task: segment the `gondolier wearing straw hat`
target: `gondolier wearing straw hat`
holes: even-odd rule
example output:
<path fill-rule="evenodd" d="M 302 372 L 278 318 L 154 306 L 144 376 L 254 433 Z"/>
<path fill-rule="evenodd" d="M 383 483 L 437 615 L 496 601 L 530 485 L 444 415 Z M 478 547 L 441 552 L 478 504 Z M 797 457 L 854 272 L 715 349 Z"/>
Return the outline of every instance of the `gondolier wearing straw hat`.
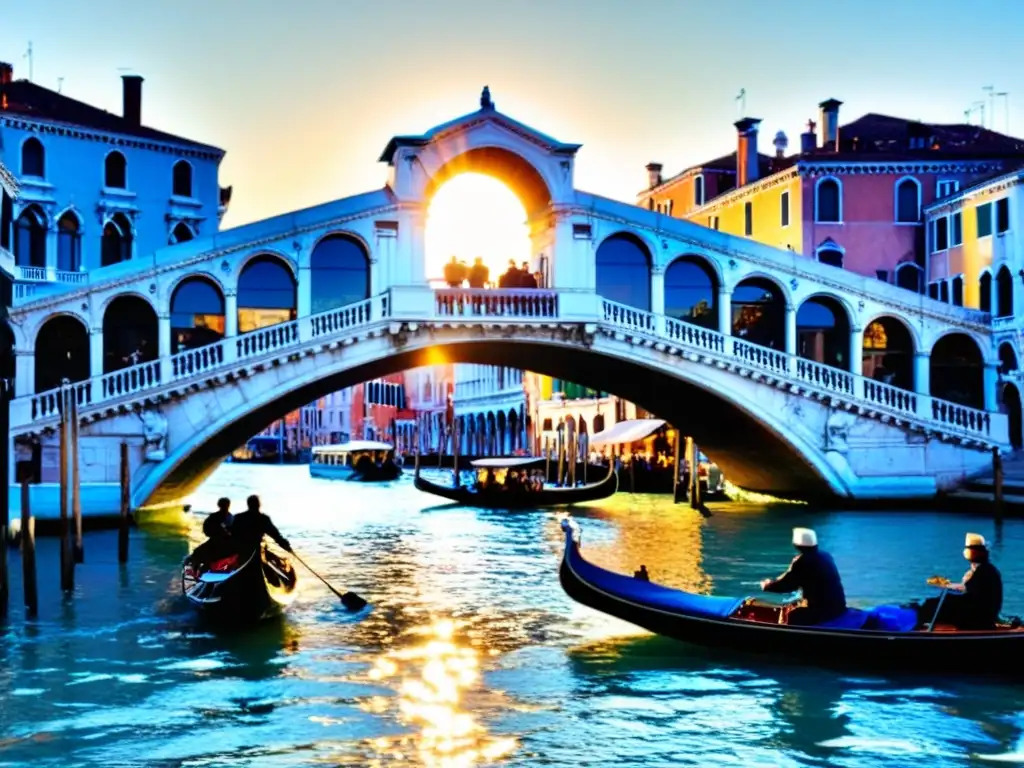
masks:
<path fill-rule="evenodd" d="M 766 579 L 760 583 L 764 591 L 775 593 L 790 593 L 800 590 L 807 606 L 795 608 L 788 613 L 787 624 L 812 625 L 836 619 L 846 611 L 846 599 L 839 572 L 831 555 L 819 549 L 815 531 L 807 528 L 793 528 L 793 543 L 800 554 L 794 559 L 786 573 L 776 579 Z"/>
<path fill-rule="evenodd" d="M 971 563 L 970 568 L 964 576 L 962 582 L 944 586 L 953 594 L 947 594 L 943 598 L 931 598 L 925 601 L 919 610 L 920 621 L 951 624 L 962 630 L 983 630 L 993 628 L 998 621 L 1002 609 L 1003 589 L 1000 571 L 990 561 L 990 555 L 985 538 L 980 534 L 966 533 L 963 557 Z M 935 615 L 941 603 L 940 615 Z"/>

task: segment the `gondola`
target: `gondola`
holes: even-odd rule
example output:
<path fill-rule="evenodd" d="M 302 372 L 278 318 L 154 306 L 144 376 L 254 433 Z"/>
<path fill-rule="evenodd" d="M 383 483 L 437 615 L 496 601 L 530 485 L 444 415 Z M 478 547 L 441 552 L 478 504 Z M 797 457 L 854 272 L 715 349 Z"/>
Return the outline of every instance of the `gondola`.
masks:
<path fill-rule="evenodd" d="M 281 613 L 292 603 L 296 595 L 297 577 L 295 569 L 287 559 L 280 557 L 261 546 L 246 560 L 239 565 L 240 557 L 228 558 L 212 563 L 210 569 L 198 576 L 188 559 L 182 564 L 182 591 L 189 602 L 204 618 L 226 624 L 252 623 Z"/>
<path fill-rule="evenodd" d="M 767 603 L 751 597 L 702 596 L 605 570 L 587 561 L 580 552 L 579 529 L 574 520 L 562 520 L 565 544 L 559 579 L 566 593 L 579 603 L 670 638 L 707 647 L 786 656 L 796 660 L 812 660 L 827 666 L 932 670 L 943 673 L 985 673 L 1024 675 L 1024 667 L 1018 662 L 1024 652 L 1024 629 L 1015 624 L 1001 624 L 988 631 L 964 631 L 941 625 L 918 627 L 917 613 L 913 609 L 885 605 L 870 610 L 850 609 L 837 620 L 813 627 L 786 625 L 785 620 L 790 606 Z"/>
<path fill-rule="evenodd" d="M 415 488 L 467 506 L 495 509 L 531 509 L 566 505 L 599 500 L 613 495 L 618 489 L 618 479 L 613 466 L 609 467 L 608 473 L 601 481 L 576 487 L 554 488 L 543 488 L 539 490 L 503 490 L 487 491 L 465 486 L 444 486 L 421 477 L 417 460 L 414 478 Z M 531 457 L 479 459 L 470 463 L 477 471 L 502 470 L 526 471 L 544 468 L 545 460 Z"/>

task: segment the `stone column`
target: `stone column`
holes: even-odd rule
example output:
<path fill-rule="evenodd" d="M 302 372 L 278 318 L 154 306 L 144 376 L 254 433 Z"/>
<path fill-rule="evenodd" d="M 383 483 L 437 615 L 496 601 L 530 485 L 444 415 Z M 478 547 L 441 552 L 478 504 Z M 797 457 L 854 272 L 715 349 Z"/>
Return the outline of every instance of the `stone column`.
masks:
<path fill-rule="evenodd" d="M 930 395 L 930 355 L 926 353 L 917 352 L 914 357 L 914 391 L 919 394 L 924 395 Z"/>
<path fill-rule="evenodd" d="M 101 377 L 104 373 L 104 348 L 103 327 L 92 327 L 90 334 L 90 372 L 93 379 L 93 390 L 91 394 L 93 402 L 98 402 L 101 398 L 103 393 L 101 387 L 97 384 L 96 377 Z"/>
<path fill-rule="evenodd" d="M 664 336 L 666 331 L 664 313 L 665 315 L 665 297 L 664 284 L 665 270 L 660 267 L 654 267 L 651 271 L 650 281 L 651 301 L 651 311 L 655 316 L 655 331 L 658 336 Z"/>
<path fill-rule="evenodd" d="M 158 318 L 158 351 L 160 363 L 161 377 L 161 381 L 166 382 L 170 380 L 173 372 L 171 361 L 172 346 L 171 329 L 171 321 L 169 315 L 160 315 Z"/>
<path fill-rule="evenodd" d="M 787 304 L 785 318 L 785 352 L 790 355 L 797 355 L 797 310 L 795 306 L 791 304 Z"/>
<path fill-rule="evenodd" d="M 307 264 L 299 266 L 298 273 L 297 298 L 297 316 L 301 318 L 312 314 L 312 278 L 311 267 Z"/>
<path fill-rule="evenodd" d="M 35 364 L 34 350 L 16 350 L 14 354 L 15 356 L 15 369 L 14 396 L 19 397 L 30 394 L 35 393 L 35 380 L 34 376 Z"/>
<path fill-rule="evenodd" d="M 48 280 L 56 280 L 56 274 L 58 254 L 58 230 L 55 220 L 47 229 L 46 233 L 45 256 L 45 263 Z"/>
<path fill-rule="evenodd" d="M 851 373 L 858 375 L 862 375 L 863 369 L 863 328 L 853 328 L 850 333 L 848 354 L 849 356 L 849 363 L 848 367 Z"/>
<path fill-rule="evenodd" d="M 998 375 L 998 364 L 993 362 L 985 364 L 983 371 L 983 410 L 990 412 L 994 412 L 999 411 L 997 393 L 999 373 Z"/>
<path fill-rule="evenodd" d="M 233 337 L 238 335 L 238 316 L 237 293 L 233 291 L 230 291 L 225 293 L 225 337 Z"/>
<path fill-rule="evenodd" d="M 717 303 L 717 315 L 718 331 L 725 335 L 732 335 L 732 321 L 731 292 L 723 286 L 718 288 Z"/>

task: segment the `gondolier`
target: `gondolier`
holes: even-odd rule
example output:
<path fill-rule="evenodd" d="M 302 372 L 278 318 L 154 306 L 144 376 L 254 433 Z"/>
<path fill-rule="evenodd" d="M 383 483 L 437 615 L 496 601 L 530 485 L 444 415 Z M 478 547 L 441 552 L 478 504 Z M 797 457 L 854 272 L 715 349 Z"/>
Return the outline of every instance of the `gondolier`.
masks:
<path fill-rule="evenodd" d="M 241 557 L 246 558 L 262 544 L 263 536 L 268 536 L 287 552 L 291 552 L 291 545 L 275 526 L 270 517 L 260 511 L 261 502 L 258 495 L 250 495 L 247 499 L 247 510 L 233 518 L 231 526 L 231 536 L 237 551 Z"/>
<path fill-rule="evenodd" d="M 795 625 L 812 625 L 836 619 L 846 611 L 846 599 L 839 572 L 831 555 L 819 549 L 815 531 L 807 528 L 793 528 L 793 544 L 800 554 L 794 559 L 786 573 L 776 579 L 767 579 L 761 582 L 762 591 L 785 594 L 801 590 L 806 606 L 794 608 L 788 614 L 787 623 Z"/>

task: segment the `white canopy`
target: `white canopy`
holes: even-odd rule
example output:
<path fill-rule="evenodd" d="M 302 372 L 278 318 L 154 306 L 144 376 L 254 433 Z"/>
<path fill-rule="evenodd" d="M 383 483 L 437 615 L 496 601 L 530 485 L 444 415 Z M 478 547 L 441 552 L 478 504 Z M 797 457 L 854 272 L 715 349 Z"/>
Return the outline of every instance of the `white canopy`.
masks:
<path fill-rule="evenodd" d="M 313 447 L 312 452 L 315 454 L 344 454 L 357 452 L 374 451 L 389 451 L 393 450 L 393 445 L 387 443 L 372 441 L 363 441 L 358 440 L 336 445 Z"/>
<path fill-rule="evenodd" d="M 544 461 L 543 458 L 533 457 L 519 457 L 499 458 L 486 458 L 473 461 L 471 465 L 476 468 L 516 468 L 540 463 Z"/>
<path fill-rule="evenodd" d="M 625 444 L 630 444 L 647 438 L 667 423 L 662 419 L 637 419 L 620 422 L 592 436 L 589 442 L 591 446 Z"/>

